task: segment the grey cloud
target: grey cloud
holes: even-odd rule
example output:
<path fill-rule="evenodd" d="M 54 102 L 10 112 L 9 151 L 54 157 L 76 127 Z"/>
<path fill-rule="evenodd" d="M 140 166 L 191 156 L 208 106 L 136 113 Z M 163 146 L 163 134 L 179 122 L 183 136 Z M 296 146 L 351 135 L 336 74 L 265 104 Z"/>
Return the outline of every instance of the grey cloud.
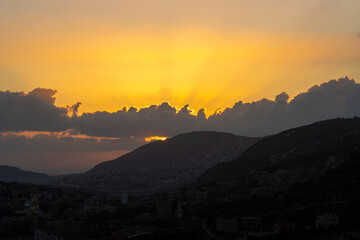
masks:
<path fill-rule="evenodd" d="M 287 103 L 287 94 L 283 93 L 277 96 L 275 101 L 265 99 L 250 103 L 244 103 L 240 102 L 236 104 L 231 108 L 227 108 L 222 114 L 210 115 L 208 124 L 214 129 L 233 132 L 239 134 L 253 136 L 261 136 L 275 133 L 290 128 L 299 126 L 326 119 L 341 117 L 351 117 L 360 115 L 360 85 L 353 80 L 346 77 L 338 80 L 334 80 L 324 83 L 319 86 L 315 85 L 306 92 L 296 95 L 294 99 Z"/>
<path fill-rule="evenodd" d="M 69 128 L 69 118 L 67 117 L 68 109 L 61 107 L 54 106 L 55 100 L 55 96 L 56 90 L 48 89 L 38 88 L 26 94 L 23 92 L 15 92 L 5 91 L 7 92 L 0 91 L 0 131 L 60 131 Z"/>
<path fill-rule="evenodd" d="M 78 111 L 80 107 L 81 103 L 82 104 L 81 102 L 77 102 L 77 103 L 71 106 L 67 106 L 69 111 L 71 112 L 73 117 L 76 117 L 78 113 Z"/>
<path fill-rule="evenodd" d="M 173 136 L 180 133 L 198 130 L 210 130 L 230 132 L 241 135 L 256 136 L 262 136 L 275 133 L 289 128 L 307 124 L 321 120 L 339 117 L 351 117 L 360 115 L 360 84 L 349 78 L 345 77 L 340 79 L 313 86 L 307 91 L 296 96 L 289 102 L 290 96 L 284 92 L 275 96 L 275 100 L 263 99 L 252 102 L 237 102 L 233 106 L 222 111 L 218 110 L 206 118 L 205 109 L 200 109 L 195 115 L 187 104 L 178 110 L 167 102 L 138 109 L 134 107 L 125 108 L 113 113 L 102 111 L 77 115 L 80 103 L 67 108 L 55 107 L 55 90 L 47 89 L 36 89 L 27 94 L 19 92 L 0 92 L 0 109 L 3 114 L 0 117 L 1 131 L 8 131 L 32 130 L 41 131 L 57 131 L 70 129 L 74 132 L 99 137 L 119 137 L 127 139 L 131 137 L 140 138 L 152 136 Z M 71 118 L 67 115 L 72 112 Z"/>
<path fill-rule="evenodd" d="M 127 110 L 126 108 L 114 113 L 105 112 L 85 113 L 81 116 L 73 119 L 73 124 L 79 132 L 93 136 L 104 136 L 108 137 L 131 136 L 143 137 L 154 136 L 172 136 L 178 133 L 194 130 L 198 130 L 202 127 L 199 121 L 197 121 L 198 117 L 192 114 L 187 105 L 178 111 L 168 103 L 166 102 L 159 105 L 152 105 L 148 107 L 139 109 L 130 108 Z"/>
<path fill-rule="evenodd" d="M 223 111 L 218 110 L 207 118 L 204 109 L 199 110 L 197 114 L 193 115 L 187 104 L 178 111 L 167 102 L 157 105 L 153 105 L 139 110 L 130 108 L 129 110 L 124 109 L 115 113 L 101 112 L 83 114 L 83 115 L 75 119 L 76 123 L 74 124 L 80 133 L 96 136 L 106 136 L 110 137 L 123 136 L 172 136 L 179 133 L 197 130 L 212 130 L 229 132 L 241 135 L 256 136 L 262 136 L 275 133 L 289 128 L 307 124 L 317 121 L 331 118 L 342 117 L 352 117 L 356 115 L 360 115 L 360 84 L 349 78 L 345 77 L 338 80 L 334 80 L 324 83 L 319 86 L 315 85 L 305 92 L 299 94 L 289 101 L 290 97 L 287 93 L 283 92 L 276 96 L 275 100 L 263 99 L 252 102 L 245 102 L 240 101 L 234 104 L 232 108 L 227 108 Z"/>
<path fill-rule="evenodd" d="M 275 102 L 278 103 L 280 102 L 287 103 L 290 97 L 287 93 L 283 92 L 281 93 L 275 97 Z"/>
<path fill-rule="evenodd" d="M 186 116 L 186 115 L 190 115 L 192 112 L 189 108 L 189 104 L 186 105 L 182 108 L 180 110 L 178 114 Z"/>
<path fill-rule="evenodd" d="M 201 109 L 197 112 L 197 119 L 202 120 L 206 120 L 206 116 L 205 109 L 203 108 Z"/>
<path fill-rule="evenodd" d="M 41 88 L 36 88 L 28 93 L 27 96 L 32 97 L 33 97 L 40 100 L 44 102 L 47 102 L 51 104 L 55 104 L 55 98 L 54 96 L 57 92 L 57 90 Z"/>

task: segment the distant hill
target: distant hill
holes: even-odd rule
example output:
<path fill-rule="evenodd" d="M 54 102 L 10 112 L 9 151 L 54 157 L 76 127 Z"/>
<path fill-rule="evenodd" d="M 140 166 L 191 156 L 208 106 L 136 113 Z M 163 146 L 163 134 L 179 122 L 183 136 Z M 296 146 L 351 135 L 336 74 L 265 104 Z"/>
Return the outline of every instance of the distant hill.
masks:
<path fill-rule="evenodd" d="M 159 189 L 166 189 L 183 185 L 192 182 L 205 171 L 219 163 L 229 161 L 235 159 L 246 149 L 256 142 L 257 138 L 241 137 L 228 133 L 205 131 L 200 132 L 192 132 L 178 135 L 163 141 L 152 142 L 136 149 L 133 151 L 114 160 L 101 163 L 97 165 L 87 172 L 78 176 L 64 177 L 60 179 L 61 183 L 101 189 L 105 191 L 119 192 L 124 191 L 139 191 Z"/>
<path fill-rule="evenodd" d="M 51 180 L 52 178 L 45 174 L 37 173 L 29 171 L 25 171 L 18 168 L 4 165 L 0 165 L 0 181 L 12 182 L 16 182 L 37 183 L 43 183 Z"/>
<path fill-rule="evenodd" d="M 280 185 L 281 179 L 286 179 L 287 183 L 304 180 L 318 176 L 328 170 L 334 169 L 346 162 L 349 161 L 351 153 L 360 148 L 360 118 L 354 118 L 352 119 L 336 119 L 323 121 L 301 127 L 288 130 L 275 135 L 264 138 L 249 148 L 236 160 L 218 165 L 208 170 L 198 179 L 197 184 L 204 184 L 223 181 L 237 181 L 245 176 L 253 175 L 259 183 L 261 181 L 265 184 L 272 182 L 278 182 Z"/>
<path fill-rule="evenodd" d="M 246 137 L 241 137 L 228 133 L 205 131 L 202 132 L 193 132 L 178 135 L 165 141 L 158 141 L 150 143 L 138 148 L 133 151 L 114 160 L 101 163 L 97 165 L 92 169 L 87 172 L 87 174 L 94 174 L 116 172 L 122 172 L 132 170 L 148 170 L 172 167 L 180 167 L 201 165 L 203 164 L 207 166 L 212 165 L 221 161 L 225 161 L 230 160 L 236 157 L 256 141 L 252 138 Z"/>

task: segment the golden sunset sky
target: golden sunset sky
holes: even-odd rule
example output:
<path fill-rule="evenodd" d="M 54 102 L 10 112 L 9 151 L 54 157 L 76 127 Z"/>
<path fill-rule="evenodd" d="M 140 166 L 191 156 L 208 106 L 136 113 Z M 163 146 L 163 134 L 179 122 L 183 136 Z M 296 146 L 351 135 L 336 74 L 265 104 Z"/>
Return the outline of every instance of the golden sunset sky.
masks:
<path fill-rule="evenodd" d="M 29 91 L 37 87 L 58 89 L 56 104 L 61 106 L 79 101 L 83 103 L 79 112 L 91 112 L 99 110 L 116 111 L 126 106 L 141 107 L 166 101 L 179 108 L 189 103 L 192 109 L 198 110 L 203 107 L 210 113 L 216 109 L 231 106 L 239 100 L 251 101 L 263 98 L 273 99 L 279 92 L 286 91 L 290 96 L 306 90 L 310 86 L 335 78 L 347 75 L 360 80 L 360 0 L 248 0 L 104 0 L 0 0 L 0 82 L 2 90 Z"/>

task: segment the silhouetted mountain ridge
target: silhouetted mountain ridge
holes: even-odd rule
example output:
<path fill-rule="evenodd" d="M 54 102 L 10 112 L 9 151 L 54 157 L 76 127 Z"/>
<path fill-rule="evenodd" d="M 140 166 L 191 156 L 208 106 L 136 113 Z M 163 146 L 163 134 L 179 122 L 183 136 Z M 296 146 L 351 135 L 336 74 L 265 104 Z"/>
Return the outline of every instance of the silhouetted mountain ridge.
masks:
<path fill-rule="evenodd" d="M 349 154 L 352 150 L 360 147 L 360 118 L 354 118 L 352 119 L 335 119 L 317 122 L 313 124 L 284 131 L 278 134 L 267 137 L 259 141 L 249 148 L 237 159 L 233 161 L 218 165 L 204 173 L 198 180 L 199 184 L 222 181 L 236 181 L 240 178 L 254 171 L 260 172 L 263 171 L 266 173 L 287 172 L 298 180 L 302 177 L 305 178 L 311 175 L 318 175 L 327 170 L 335 168 L 345 162 L 349 159 Z"/>
<path fill-rule="evenodd" d="M 76 185 L 116 192 L 125 191 L 138 191 L 154 189 L 166 189 L 180 186 L 192 182 L 205 171 L 218 163 L 232 160 L 239 156 L 243 151 L 257 141 L 257 138 L 243 137 L 228 133 L 205 131 L 181 134 L 163 141 L 155 141 L 138 148 L 133 151 L 114 160 L 101 163 L 82 175 L 71 177 L 62 177 L 59 181 L 65 184 Z"/>
<path fill-rule="evenodd" d="M 94 174 L 114 172 L 120 172 L 134 170 L 148 170 L 178 166 L 183 166 L 186 164 L 199 164 L 194 161 L 207 161 L 211 163 L 215 157 L 220 158 L 219 154 L 227 158 L 238 157 L 233 155 L 233 152 L 240 153 L 248 146 L 255 141 L 251 138 L 245 137 L 240 137 L 229 133 L 225 133 L 206 131 L 198 132 L 184 133 L 168 139 L 165 141 L 155 141 L 140 147 L 131 152 L 111 161 L 104 162 L 97 165 L 86 173 Z"/>
<path fill-rule="evenodd" d="M 32 172 L 30 171 L 25 171 L 15 167 L 4 165 L 0 165 L 0 181 L 13 182 L 17 182 L 38 183 L 43 183 L 51 180 L 53 178 L 45 174 Z"/>

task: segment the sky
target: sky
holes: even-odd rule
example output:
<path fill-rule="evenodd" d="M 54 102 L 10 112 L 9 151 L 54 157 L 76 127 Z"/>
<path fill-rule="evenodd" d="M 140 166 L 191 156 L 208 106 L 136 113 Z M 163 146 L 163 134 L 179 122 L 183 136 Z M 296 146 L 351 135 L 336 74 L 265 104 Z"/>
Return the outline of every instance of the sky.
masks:
<path fill-rule="evenodd" d="M 0 0 L 0 106 L 2 110 L 0 140 L 7 148 L 0 149 L 0 163 L 53 174 L 85 171 L 97 163 L 114 158 L 145 143 L 148 137 L 170 137 L 182 132 L 196 130 L 214 130 L 231 132 L 240 135 L 261 136 L 330 117 L 353 116 L 358 112 L 354 101 L 360 75 L 360 0 L 254 0 L 250 1 L 236 0 L 71 0 Z M 271 124 L 265 124 L 252 106 L 270 114 L 265 117 Z M 315 116 L 304 105 L 317 112 L 312 106 L 320 107 L 325 110 Z M 279 125 L 280 115 L 286 123 Z M 299 116 L 291 120 L 289 114 Z M 329 108 L 330 102 L 338 107 Z M 45 148 L 41 140 L 50 145 Z"/>

